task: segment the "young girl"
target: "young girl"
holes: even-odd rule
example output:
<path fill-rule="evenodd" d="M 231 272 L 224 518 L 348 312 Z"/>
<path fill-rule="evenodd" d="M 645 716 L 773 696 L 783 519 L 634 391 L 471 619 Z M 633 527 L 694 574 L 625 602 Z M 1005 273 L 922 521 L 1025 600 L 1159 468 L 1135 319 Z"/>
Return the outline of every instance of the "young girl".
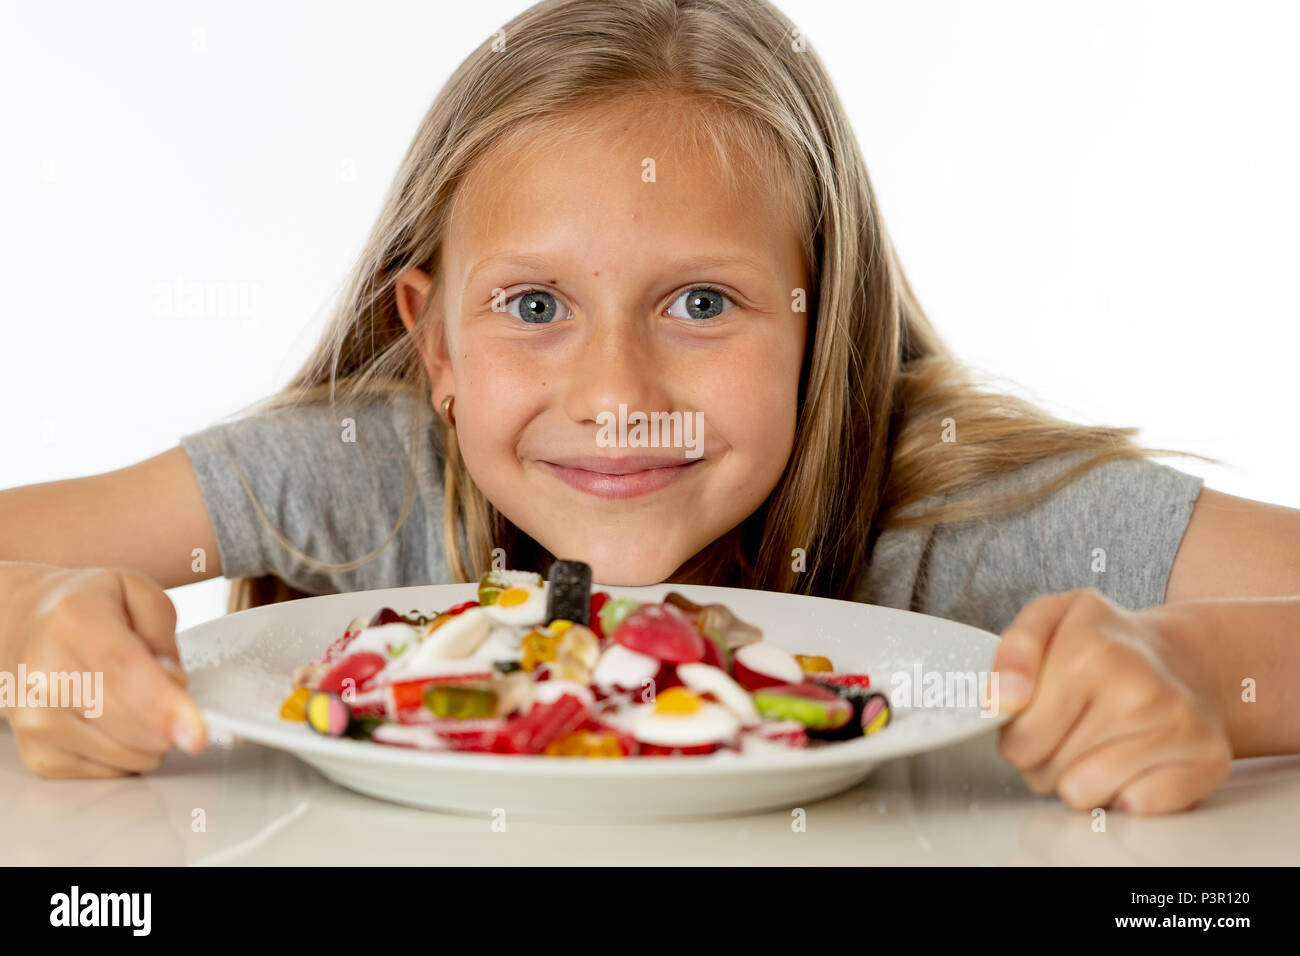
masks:
<path fill-rule="evenodd" d="M 1002 731 L 1001 751 L 1033 787 L 1080 809 L 1116 805 L 1147 814 L 1188 808 L 1216 788 L 1234 755 L 1300 752 L 1300 717 L 1282 702 L 1300 670 L 1300 513 L 1204 490 L 1200 479 L 1152 461 L 1130 428 L 1083 427 L 986 389 L 943 345 L 911 290 L 887 233 L 857 144 L 819 59 L 773 6 L 742 0 L 548 0 L 525 11 L 468 58 L 449 80 L 417 131 L 330 330 L 291 385 L 244 417 L 182 438 L 182 446 L 119 472 L 0 493 L 0 667 L 104 672 L 104 716 L 91 721 L 70 710 L 14 708 L 8 713 L 25 764 L 45 776 L 106 776 L 155 767 L 169 746 L 201 750 L 205 729 L 175 666 L 175 613 L 163 589 L 222 574 L 234 580 L 231 610 L 305 594 L 475 579 L 493 563 L 544 572 L 553 556 L 588 561 L 602 584 L 701 582 L 868 601 L 961 620 L 1005 635 L 998 657 L 1002 706 L 1019 713 Z M 662 413 L 701 423 L 694 447 L 609 447 L 607 422 Z"/>

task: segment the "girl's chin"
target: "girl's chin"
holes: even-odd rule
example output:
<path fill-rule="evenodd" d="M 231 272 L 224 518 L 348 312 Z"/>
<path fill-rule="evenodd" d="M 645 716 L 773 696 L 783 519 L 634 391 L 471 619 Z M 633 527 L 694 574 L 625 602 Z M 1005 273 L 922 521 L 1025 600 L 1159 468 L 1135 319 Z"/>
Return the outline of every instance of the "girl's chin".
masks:
<path fill-rule="evenodd" d="M 558 551 L 544 544 L 548 551 L 560 558 L 584 561 L 591 565 L 593 583 L 602 585 L 634 587 L 655 585 L 668 580 L 686 558 L 679 558 L 665 550 L 651 555 L 639 556 L 623 551 L 612 550 L 606 554 L 592 553 L 590 548 L 573 551 L 562 549 Z"/>

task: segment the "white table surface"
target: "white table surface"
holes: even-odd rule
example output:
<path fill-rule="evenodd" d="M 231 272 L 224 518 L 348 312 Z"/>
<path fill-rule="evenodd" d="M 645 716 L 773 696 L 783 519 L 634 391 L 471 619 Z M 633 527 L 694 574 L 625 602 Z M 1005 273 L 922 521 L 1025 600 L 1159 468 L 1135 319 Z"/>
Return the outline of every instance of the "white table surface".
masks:
<path fill-rule="evenodd" d="M 424 811 L 386 803 L 341 789 L 292 756 L 253 744 L 219 738 L 199 757 L 174 753 L 153 773 L 105 781 L 53 781 L 37 778 L 22 765 L 8 724 L 0 721 L 0 863 L 11 865 L 345 864 L 416 865 L 526 864 L 955 865 L 1247 865 L 1300 864 L 1300 757 L 1237 760 L 1229 780 L 1198 808 L 1187 813 L 1147 819 L 1109 813 L 1104 832 L 1094 832 L 1091 815 L 1070 811 L 1054 797 L 1035 796 L 997 755 L 994 733 L 926 755 L 889 761 L 854 789 L 806 806 L 806 830 L 794 832 L 791 811 L 666 823 L 555 823 L 510 819 L 494 832 L 491 819 Z M 202 809 L 205 829 L 196 833 L 194 810 Z"/>

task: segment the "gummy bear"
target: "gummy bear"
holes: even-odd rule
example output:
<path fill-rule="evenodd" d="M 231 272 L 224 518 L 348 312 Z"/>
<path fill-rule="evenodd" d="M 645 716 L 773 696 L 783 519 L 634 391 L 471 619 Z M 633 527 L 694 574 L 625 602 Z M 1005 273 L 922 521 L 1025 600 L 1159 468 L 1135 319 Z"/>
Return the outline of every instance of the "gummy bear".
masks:
<path fill-rule="evenodd" d="M 556 635 L 537 630 L 533 630 L 524 636 L 521 643 L 524 655 L 520 663 L 523 670 L 532 672 L 541 664 L 555 660 L 560 637 Z"/>

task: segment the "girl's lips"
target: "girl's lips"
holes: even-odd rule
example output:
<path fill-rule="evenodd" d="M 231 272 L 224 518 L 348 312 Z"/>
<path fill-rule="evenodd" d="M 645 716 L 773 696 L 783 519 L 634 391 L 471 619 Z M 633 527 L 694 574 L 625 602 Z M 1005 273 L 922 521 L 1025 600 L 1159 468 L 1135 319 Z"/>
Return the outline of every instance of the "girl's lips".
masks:
<path fill-rule="evenodd" d="M 659 490 L 677 481 L 706 459 L 697 457 L 672 464 L 663 464 L 661 460 L 648 467 L 633 471 L 623 471 L 619 465 L 619 474 L 566 466 L 539 459 L 537 463 L 570 486 L 594 496 L 611 499 L 632 498 Z"/>

